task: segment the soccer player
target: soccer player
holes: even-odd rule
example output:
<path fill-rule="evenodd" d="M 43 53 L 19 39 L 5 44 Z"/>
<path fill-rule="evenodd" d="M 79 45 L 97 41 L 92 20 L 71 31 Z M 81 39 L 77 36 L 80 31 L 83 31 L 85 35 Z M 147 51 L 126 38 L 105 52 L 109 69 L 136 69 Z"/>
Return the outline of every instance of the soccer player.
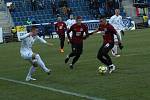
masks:
<path fill-rule="evenodd" d="M 71 14 L 70 17 L 71 18 L 66 21 L 67 29 L 69 30 L 72 25 L 76 23 L 76 19 L 75 21 L 73 14 Z M 72 31 L 70 34 L 71 38 L 72 36 Z M 69 45 L 69 41 L 68 39 L 68 43 Z"/>
<path fill-rule="evenodd" d="M 71 18 L 67 20 L 66 23 L 68 29 L 74 24 L 76 23 L 76 20 L 75 20 L 73 15 L 71 13 L 70 17 Z"/>
<path fill-rule="evenodd" d="M 77 62 L 81 55 L 83 50 L 83 40 L 87 38 L 88 34 L 88 27 L 84 24 L 80 21 L 82 21 L 82 17 L 80 16 L 79 15 L 76 19 L 76 23 L 72 25 L 70 29 L 67 31 L 67 35 L 70 43 L 71 43 L 72 51 L 69 55 L 68 54 L 65 60 L 65 63 L 67 63 L 71 57 L 74 57 L 72 61 L 72 62 L 69 67 L 71 68 L 69 69 L 71 69 L 75 68 L 73 67 L 76 62 Z M 70 32 L 72 32 L 72 37 L 70 37 Z M 84 34 L 85 32 L 85 36 Z"/>
<path fill-rule="evenodd" d="M 38 40 L 43 43 L 49 45 L 53 45 L 49 43 L 47 43 L 44 39 L 40 38 L 37 34 L 38 34 L 38 28 L 36 26 L 32 26 L 31 28 L 31 32 L 28 33 L 24 35 L 20 36 L 20 40 L 22 41 L 21 43 L 20 54 L 21 52 L 21 57 L 30 62 L 32 66 L 30 68 L 26 78 L 26 81 L 35 80 L 37 79 L 31 77 L 33 72 L 35 71 L 35 66 L 36 68 L 38 64 L 48 75 L 49 75 L 51 71 L 51 70 L 46 67 L 39 54 L 35 53 L 33 53 L 32 48 L 32 46 L 36 40 Z"/>
<path fill-rule="evenodd" d="M 108 56 L 109 51 L 113 48 L 114 44 L 114 34 L 116 35 L 119 43 L 120 47 L 122 46 L 121 43 L 120 38 L 116 31 L 112 25 L 108 23 L 107 22 L 106 18 L 101 18 L 100 21 L 100 25 L 98 29 L 91 33 L 88 34 L 91 35 L 98 32 L 99 31 L 101 31 L 101 33 L 103 37 L 103 44 L 99 50 L 97 56 L 98 60 L 99 60 L 108 67 L 108 69 L 109 73 L 110 73 L 115 70 L 115 65 L 113 64 L 111 59 L 109 55 Z"/>
<path fill-rule="evenodd" d="M 60 52 L 63 53 L 64 52 L 64 48 L 65 36 L 65 31 L 67 30 L 67 26 L 66 26 L 65 22 L 63 22 L 61 17 L 58 17 L 58 21 L 55 25 L 55 29 L 57 34 L 58 34 L 60 41 Z"/>
<path fill-rule="evenodd" d="M 109 22 L 116 30 L 118 35 L 119 35 L 121 42 L 122 40 L 121 34 L 125 35 L 124 34 L 124 30 L 123 32 L 124 28 L 122 20 L 122 16 L 118 15 L 120 14 L 120 10 L 119 9 L 115 9 L 115 15 L 114 15 L 110 18 Z M 116 57 L 120 57 L 120 55 L 118 53 L 118 40 L 116 35 L 115 34 L 114 39 L 115 43 L 113 48 L 112 49 L 112 55 Z"/>

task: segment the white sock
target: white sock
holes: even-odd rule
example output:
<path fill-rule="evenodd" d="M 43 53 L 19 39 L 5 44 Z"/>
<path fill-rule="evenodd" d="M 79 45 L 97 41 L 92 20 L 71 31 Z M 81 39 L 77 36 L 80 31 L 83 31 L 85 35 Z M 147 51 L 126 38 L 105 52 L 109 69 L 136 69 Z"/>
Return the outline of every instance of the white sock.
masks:
<path fill-rule="evenodd" d="M 116 49 L 118 49 L 118 45 L 115 44 L 113 48 L 112 49 L 113 54 L 112 52 L 113 55 L 118 54 L 118 50 Z"/>
<path fill-rule="evenodd" d="M 39 55 L 40 54 L 36 54 L 35 58 L 37 59 L 37 63 L 45 72 L 49 72 L 49 69 L 47 68 Z"/>
<path fill-rule="evenodd" d="M 29 77 L 31 77 L 33 72 L 35 72 L 35 67 L 33 66 L 31 66 L 27 75 Z"/>

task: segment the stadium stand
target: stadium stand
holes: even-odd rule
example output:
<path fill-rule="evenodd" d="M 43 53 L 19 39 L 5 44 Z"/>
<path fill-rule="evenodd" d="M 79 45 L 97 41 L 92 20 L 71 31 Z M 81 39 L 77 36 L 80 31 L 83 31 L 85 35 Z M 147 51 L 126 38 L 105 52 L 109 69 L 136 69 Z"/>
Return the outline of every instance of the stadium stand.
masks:
<path fill-rule="evenodd" d="M 28 18 L 33 21 L 36 21 L 37 24 L 41 23 L 45 23 L 52 22 L 56 21 L 56 15 L 55 17 L 52 13 L 51 0 L 40 0 L 42 1 L 41 4 L 42 2 L 41 6 L 43 3 L 43 9 L 41 9 L 38 7 L 36 11 L 32 11 L 31 1 L 29 0 L 5 0 L 5 2 L 12 2 L 14 7 L 13 9 L 15 9 L 11 12 L 12 18 L 13 16 L 13 20 L 16 26 L 19 25 L 25 25 L 28 23 L 26 22 Z M 84 20 L 90 20 L 95 19 L 89 11 L 90 9 L 89 5 L 89 1 L 87 0 L 67 0 L 68 5 L 72 12 L 75 16 L 79 16 L 78 15 L 82 16 Z M 59 13 L 63 18 L 63 20 L 66 20 L 67 18 L 68 17 L 61 13 L 60 10 L 61 8 L 58 7 L 59 3 L 60 0 L 55 0 L 57 7 L 58 8 L 60 13 Z M 99 0 L 101 4 L 102 3 L 106 1 L 105 0 Z M 123 12 L 123 9 L 120 10 Z M 121 13 L 124 14 L 125 16 L 125 13 Z"/>
<path fill-rule="evenodd" d="M 32 20 L 36 20 L 36 23 L 47 23 L 51 21 L 55 21 L 56 20 L 56 16 L 53 16 L 52 13 L 51 2 L 50 0 L 45 0 L 44 3 L 44 9 L 40 11 L 38 7 L 36 11 L 32 11 L 31 8 L 31 2 L 26 0 L 27 1 L 23 0 L 5 0 L 5 2 L 13 2 L 15 6 L 15 10 L 12 12 L 11 13 L 12 16 L 15 23 L 15 25 L 23 25 L 27 24 L 26 21 L 29 17 Z M 83 18 L 87 20 L 92 19 L 87 9 L 89 9 L 88 4 L 88 2 L 86 2 L 83 0 L 76 1 L 76 3 L 72 3 L 76 0 L 68 0 L 68 4 L 71 9 L 72 9 L 73 13 L 75 16 L 79 15 L 83 16 Z M 68 18 L 65 16 L 63 16 L 64 20 L 65 20 Z M 58 3 L 58 1 L 60 0 L 56 0 L 57 5 Z"/>

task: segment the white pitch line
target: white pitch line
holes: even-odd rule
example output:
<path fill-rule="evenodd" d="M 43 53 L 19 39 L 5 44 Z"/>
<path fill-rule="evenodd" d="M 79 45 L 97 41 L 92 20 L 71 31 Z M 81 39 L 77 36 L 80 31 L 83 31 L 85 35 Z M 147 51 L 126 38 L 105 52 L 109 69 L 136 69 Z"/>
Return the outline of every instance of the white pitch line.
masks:
<path fill-rule="evenodd" d="M 63 90 L 50 87 L 43 86 L 34 84 L 21 81 L 11 79 L 2 77 L 0 77 L 0 80 L 2 80 L 15 83 L 25 85 L 34 87 L 43 89 L 51 91 L 60 93 L 74 96 L 87 99 L 92 100 L 107 100 L 105 99 L 104 99 L 96 97 L 86 95 L 78 93 L 67 91 Z"/>

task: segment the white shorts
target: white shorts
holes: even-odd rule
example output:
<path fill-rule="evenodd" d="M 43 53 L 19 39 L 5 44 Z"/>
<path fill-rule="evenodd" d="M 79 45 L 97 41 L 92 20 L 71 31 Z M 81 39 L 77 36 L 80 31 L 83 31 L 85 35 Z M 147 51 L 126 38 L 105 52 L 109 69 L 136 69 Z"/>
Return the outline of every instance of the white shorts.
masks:
<path fill-rule="evenodd" d="M 120 39 L 120 41 L 122 41 L 121 32 L 120 31 L 122 30 L 116 30 L 118 35 L 119 35 Z M 114 42 L 118 42 L 118 39 L 116 35 L 114 35 Z"/>
<path fill-rule="evenodd" d="M 33 52 L 31 51 L 27 50 L 25 51 L 20 51 L 21 55 L 22 58 L 26 60 L 32 60 L 32 58 Z"/>

